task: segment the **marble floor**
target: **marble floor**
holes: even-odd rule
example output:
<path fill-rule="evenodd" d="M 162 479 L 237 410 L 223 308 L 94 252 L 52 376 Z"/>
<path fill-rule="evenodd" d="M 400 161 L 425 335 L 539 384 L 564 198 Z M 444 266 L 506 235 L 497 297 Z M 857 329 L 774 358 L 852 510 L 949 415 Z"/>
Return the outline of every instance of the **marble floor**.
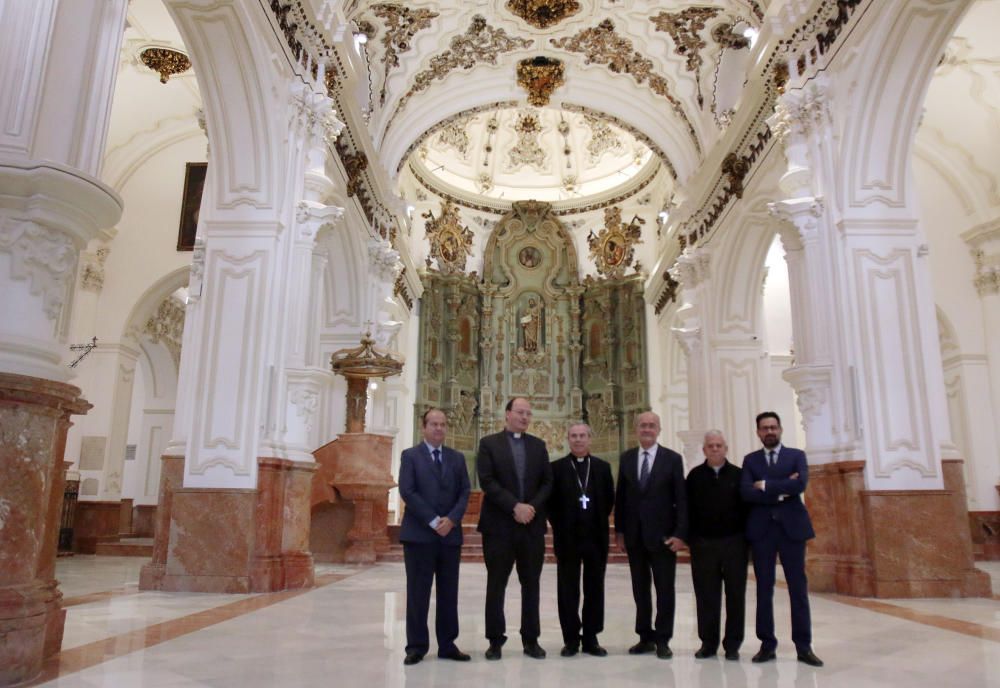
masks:
<path fill-rule="evenodd" d="M 469 685 L 561 687 L 705 686 L 713 688 L 790 687 L 799 688 L 884 686 L 978 688 L 1000 685 L 1000 563 L 980 564 L 993 577 L 995 598 L 969 600 L 860 600 L 832 595 L 812 595 L 814 649 L 827 665 L 817 670 L 796 662 L 789 638 L 787 597 L 778 591 L 775 598 L 779 640 L 779 661 L 758 666 L 748 660 L 758 646 L 752 631 L 753 585 L 747 590 L 748 634 L 741 662 L 693 659 L 697 641 L 690 569 L 682 565 L 678 569 L 677 612 L 673 660 L 628 656 L 625 649 L 635 641 L 628 570 L 626 565 L 611 565 L 608 570 L 606 628 L 600 639 L 610 656 L 559 658 L 561 642 L 555 602 L 555 567 L 547 564 L 542 577 L 542 644 L 550 655 L 543 662 L 524 657 L 513 634 L 501 662 L 486 662 L 482 610 L 486 578 L 482 564 L 462 564 L 459 647 L 473 655 L 471 664 L 434 660 L 434 649 L 425 661 L 413 667 L 403 667 L 405 596 L 403 564 L 389 563 L 366 567 L 318 565 L 316 589 L 264 595 L 173 594 L 137 591 L 141 558 L 80 556 L 59 560 L 58 572 L 68 611 L 63 652 L 49 663 L 37 686 L 178 687 L 334 686 L 379 688 Z M 519 594 L 514 581 L 507 599 L 508 618 L 516 631 Z"/>

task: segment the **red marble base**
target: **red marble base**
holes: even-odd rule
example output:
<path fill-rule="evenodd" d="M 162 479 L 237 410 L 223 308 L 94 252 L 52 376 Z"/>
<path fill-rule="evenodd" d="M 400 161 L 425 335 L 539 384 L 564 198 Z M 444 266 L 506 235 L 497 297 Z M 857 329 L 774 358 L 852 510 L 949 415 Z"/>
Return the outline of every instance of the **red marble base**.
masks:
<path fill-rule="evenodd" d="M 969 521 L 975 560 L 986 561 L 1000 561 L 1000 511 L 969 511 Z"/>
<path fill-rule="evenodd" d="M 346 548 L 343 553 L 343 560 L 349 563 L 374 563 L 378 555 L 389 550 L 387 497 L 389 489 L 395 485 L 391 475 L 392 437 L 367 433 L 346 433 L 314 452 L 318 468 L 312 483 L 311 499 L 314 513 L 319 512 L 324 504 L 346 502 L 353 506 L 353 518 L 346 534 Z"/>
<path fill-rule="evenodd" d="M 961 462 L 943 462 L 946 490 L 900 491 L 872 491 L 864 489 L 864 461 L 851 461 L 810 467 L 810 483 L 806 498 L 817 534 L 809 546 L 807 565 L 812 590 L 859 596 L 890 597 L 938 597 L 987 596 L 991 594 L 988 575 L 974 568 L 971 544 L 967 536 L 964 485 L 961 481 Z"/>
<path fill-rule="evenodd" d="M 264 458 L 258 461 L 258 488 L 254 490 L 182 488 L 183 460 L 176 457 L 164 457 L 153 559 L 140 573 L 140 589 L 195 592 L 216 592 L 229 593 L 268 592 L 313 586 L 314 581 L 312 557 L 308 550 L 309 496 L 314 466 L 285 460 Z"/>
<path fill-rule="evenodd" d="M 30 680 L 39 673 L 44 659 L 58 652 L 61 646 L 65 613 L 61 606 L 61 594 L 54 576 L 66 470 L 63 459 L 70 414 L 83 414 L 92 407 L 80 397 L 78 388 L 42 379 L 0 373 L 0 439 L 0 502 L 0 662 L 0 685 L 9 685 Z"/>

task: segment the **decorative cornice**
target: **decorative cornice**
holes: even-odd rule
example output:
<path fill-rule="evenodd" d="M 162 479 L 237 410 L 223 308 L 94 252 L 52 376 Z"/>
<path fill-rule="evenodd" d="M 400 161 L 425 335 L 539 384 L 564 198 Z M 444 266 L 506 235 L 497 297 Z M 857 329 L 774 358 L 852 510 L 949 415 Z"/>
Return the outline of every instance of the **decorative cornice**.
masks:
<path fill-rule="evenodd" d="M 819 57 L 827 54 L 838 39 L 858 8 L 862 5 L 862 0 L 839 0 L 822 3 L 812 15 L 795 29 L 788 38 L 780 42 L 767 59 L 763 68 L 763 96 L 748 125 L 726 157 L 730 162 L 728 168 L 721 171 L 700 205 L 680 228 L 679 241 L 682 248 L 701 243 L 709 236 L 731 200 L 739 197 L 736 192 L 742 193 L 742 183 L 751 172 L 774 133 L 767 121 L 772 115 L 779 97 L 785 90 L 789 77 L 788 65 L 791 61 L 799 74 L 809 65 L 815 66 Z"/>
<path fill-rule="evenodd" d="M 543 29 L 550 27 L 579 12 L 581 8 L 580 3 L 575 0 L 508 0 L 505 6 L 507 10 L 536 28 Z"/>
<path fill-rule="evenodd" d="M 466 32 L 451 39 L 449 48 L 431 58 L 428 68 L 423 70 L 417 74 L 411 87 L 402 97 L 398 103 L 390 122 L 395 120 L 413 95 L 425 90 L 435 81 L 443 80 L 452 72 L 459 69 L 468 71 L 481 64 L 496 65 L 499 55 L 530 47 L 534 44 L 534 39 L 524 39 L 508 35 L 505 30 L 490 26 L 482 15 L 477 14 L 473 18 Z"/>
<path fill-rule="evenodd" d="M 414 305 L 414 300 L 409 291 L 409 288 L 405 277 L 406 269 L 404 268 L 395 281 L 393 294 L 401 298 L 406 305 L 408 310 L 412 310 Z"/>
<path fill-rule="evenodd" d="M 665 285 L 659 295 L 654 305 L 654 314 L 659 315 L 668 304 L 676 301 L 679 284 L 671 275 L 669 270 L 665 270 L 662 275 Z"/>
<path fill-rule="evenodd" d="M 570 52 L 585 55 L 585 64 L 597 64 L 606 66 L 610 72 L 628 74 L 638 85 L 646 84 L 655 94 L 667 99 L 674 111 L 688 129 L 697 152 L 701 154 L 701 145 L 696 132 L 684 109 L 680 100 L 672 94 L 670 86 L 665 77 L 656 73 L 653 69 L 653 62 L 633 48 L 632 42 L 617 33 L 614 24 L 609 18 L 595 27 L 582 30 L 573 36 L 549 39 L 552 45 Z"/>
<path fill-rule="evenodd" d="M 518 63 L 516 71 L 518 84 L 528 92 L 528 103 L 534 106 L 543 107 L 548 105 L 553 91 L 564 84 L 565 69 L 564 64 L 560 60 L 543 56 L 523 60 Z"/>

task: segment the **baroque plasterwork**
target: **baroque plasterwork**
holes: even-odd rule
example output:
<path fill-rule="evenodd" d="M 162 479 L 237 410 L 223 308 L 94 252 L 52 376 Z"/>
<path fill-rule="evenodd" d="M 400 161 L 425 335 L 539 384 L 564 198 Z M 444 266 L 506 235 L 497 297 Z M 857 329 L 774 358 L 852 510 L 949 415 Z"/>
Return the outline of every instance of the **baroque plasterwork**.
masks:
<path fill-rule="evenodd" d="M 545 29 L 556 24 L 579 12 L 581 8 L 580 3 L 575 0 L 509 0 L 504 4 L 507 10 L 537 28 Z"/>
<path fill-rule="evenodd" d="M 722 9 L 717 7 L 689 7 L 677 12 L 662 12 L 650 18 L 657 31 L 669 33 L 674 43 L 674 51 L 685 59 L 686 69 L 694 74 L 696 82 L 698 104 L 702 107 L 704 100 L 701 91 L 700 74 L 703 62 L 702 52 L 706 47 L 706 41 L 702 34 L 708 22 L 718 16 Z"/>
<path fill-rule="evenodd" d="M 81 278 L 80 283 L 81 288 L 87 291 L 100 292 L 103 287 L 105 276 L 105 263 L 110 252 L 110 248 L 106 246 L 102 246 L 93 252 L 81 252 L 80 271 Z"/>
<path fill-rule="evenodd" d="M 67 284 L 74 272 L 78 256 L 77 250 L 71 238 L 63 232 L 29 221 L 17 221 L 0 215 L 0 250 L 11 254 L 10 267 L 12 280 L 29 280 L 31 294 L 42 295 L 44 311 L 49 319 L 56 320 L 60 314 L 67 295 Z"/>
<path fill-rule="evenodd" d="M 478 14 L 473 17 L 469 26 L 465 33 L 452 38 L 448 48 L 431 58 L 428 67 L 417 74 L 410 89 L 403 95 L 396 106 L 394 118 L 401 112 L 412 96 L 427 89 L 434 81 L 443 80 L 454 71 L 459 69 L 467 71 L 480 64 L 496 65 L 500 55 L 533 46 L 534 40 L 510 36 L 504 29 L 491 26 L 483 16 Z"/>
<path fill-rule="evenodd" d="M 641 227 L 646 221 L 636 216 L 628 223 L 622 222 L 620 207 L 615 206 L 604 209 L 604 227 L 597 235 L 592 231 L 587 238 L 591 258 L 594 262 L 598 273 L 611 279 L 620 279 L 633 261 L 636 244 L 641 243 Z"/>
<path fill-rule="evenodd" d="M 379 104 L 384 106 L 387 96 L 387 84 L 389 75 L 392 70 L 399 67 L 399 55 L 410 50 L 414 36 L 420 31 L 431 27 L 432 20 L 438 17 L 440 13 L 425 9 L 411 9 L 398 3 L 380 3 L 370 7 L 376 17 L 383 20 L 385 30 L 381 38 L 384 54 L 384 72 L 379 97 Z"/>
<path fill-rule="evenodd" d="M 430 245 L 429 266 L 432 259 L 436 261 L 438 270 L 444 274 L 460 273 L 464 272 L 467 259 L 472 253 L 473 232 L 461 224 L 458 207 L 446 200 L 441 206 L 440 216 L 436 217 L 431 209 L 420 216 L 427 220 L 425 231 Z"/>
<path fill-rule="evenodd" d="M 619 34 L 612 20 L 606 19 L 595 27 L 585 29 L 570 37 L 549 39 L 552 45 L 570 52 L 585 55 L 585 65 L 597 64 L 606 66 L 611 72 L 627 74 L 638 84 L 645 85 L 656 94 L 666 99 L 688 130 L 695 148 L 701 154 L 701 144 L 693 126 L 686 113 L 680 100 L 673 94 L 671 86 L 665 77 L 654 70 L 653 62 L 637 50 L 630 39 Z"/>
<path fill-rule="evenodd" d="M 536 114 L 531 112 L 522 112 L 518 114 L 514 129 L 517 135 L 517 143 L 507 151 L 505 172 L 513 172 L 527 166 L 531 166 L 540 171 L 546 169 L 546 154 L 539 143 L 539 137 L 542 131 L 542 126 Z"/>
<path fill-rule="evenodd" d="M 148 336 L 155 343 L 161 343 L 169 352 L 175 364 L 179 364 L 185 316 L 185 309 L 183 304 L 171 295 L 162 301 L 155 312 L 147 321 L 142 329 L 142 333 Z"/>

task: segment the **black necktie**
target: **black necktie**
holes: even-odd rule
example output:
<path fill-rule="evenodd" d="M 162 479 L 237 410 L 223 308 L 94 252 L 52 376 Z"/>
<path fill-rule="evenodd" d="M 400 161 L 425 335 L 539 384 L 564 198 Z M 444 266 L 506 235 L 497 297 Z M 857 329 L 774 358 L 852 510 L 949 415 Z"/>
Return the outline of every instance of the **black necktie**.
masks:
<path fill-rule="evenodd" d="M 434 462 L 439 475 L 443 473 L 443 465 L 441 459 L 441 454 L 440 449 L 434 449 L 432 453 Z"/>
<path fill-rule="evenodd" d="M 643 451 L 642 455 L 643 457 L 643 461 L 639 478 L 641 488 L 645 488 L 650 473 L 649 456 L 649 451 Z"/>
<path fill-rule="evenodd" d="M 768 453 L 768 463 L 769 467 L 773 468 L 776 464 L 775 451 L 771 449 Z"/>

